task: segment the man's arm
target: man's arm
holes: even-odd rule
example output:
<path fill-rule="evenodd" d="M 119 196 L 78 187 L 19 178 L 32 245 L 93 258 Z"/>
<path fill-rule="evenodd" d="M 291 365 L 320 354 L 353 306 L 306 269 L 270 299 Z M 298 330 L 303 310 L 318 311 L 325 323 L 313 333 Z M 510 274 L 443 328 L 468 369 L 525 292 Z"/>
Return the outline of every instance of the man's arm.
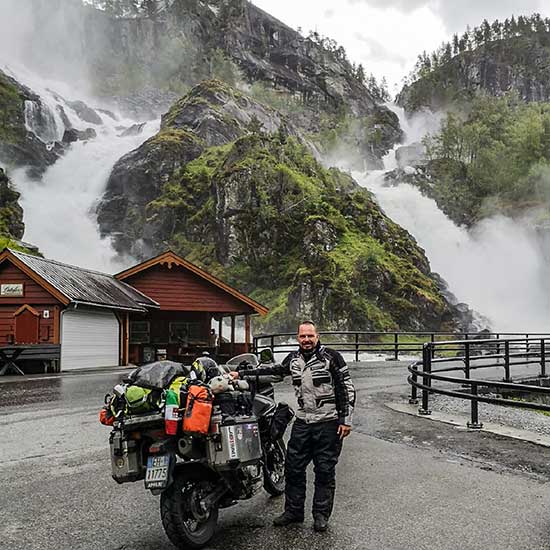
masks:
<path fill-rule="evenodd" d="M 276 376 L 282 378 L 286 376 L 290 375 L 290 360 L 293 354 L 291 353 L 284 359 L 282 363 L 275 363 L 271 365 L 267 366 L 266 365 L 255 368 L 249 369 L 238 369 L 239 376 Z"/>
<path fill-rule="evenodd" d="M 356 396 L 355 388 L 349 372 L 349 369 L 342 355 L 336 351 L 326 349 L 330 356 L 330 369 L 333 377 L 336 401 L 336 406 L 338 411 L 339 419 L 341 425 L 350 427 L 352 426 L 353 410 L 355 406 Z"/>

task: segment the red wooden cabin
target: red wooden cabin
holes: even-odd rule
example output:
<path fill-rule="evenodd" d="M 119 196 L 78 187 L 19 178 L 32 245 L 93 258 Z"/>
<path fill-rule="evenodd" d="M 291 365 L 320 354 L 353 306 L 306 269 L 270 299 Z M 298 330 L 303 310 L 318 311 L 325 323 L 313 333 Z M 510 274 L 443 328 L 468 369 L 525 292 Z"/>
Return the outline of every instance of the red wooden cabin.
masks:
<path fill-rule="evenodd" d="M 170 360 L 187 361 L 203 351 L 208 351 L 222 361 L 234 355 L 248 351 L 251 345 L 250 316 L 254 314 L 266 315 L 268 309 L 222 281 L 172 252 L 168 251 L 115 275 L 117 279 L 126 283 L 158 303 L 160 307 L 145 314 L 131 313 L 129 320 L 129 360 L 133 363 L 140 364 L 165 355 Z M 241 315 L 244 321 L 244 334 L 241 341 L 237 342 L 236 321 Z M 212 338 L 211 329 L 214 320 L 216 341 Z M 229 322 L 229 327 L 224 328 L 224 318 Z"/>
<path fill-rule="evenodd" d="M 83 368 L 146 363 L 162 357 L 182 361 L 189 361 L 206 350 L 221 360 L 248 350 L 251 342 L 250 315 L 268 313 L 266 308 L 205 271 L 171 252 L 167 252 L 128 269 L 115 276 L 81 268 L 5 248 L 0 254 L 0 371 L 6 362 L 1 353 L 22 353 L 21 358 L 53 359 L 64 370 Z M 237 342 L 236 321 L 240 316 L 244 321 L 242 340 Z M 213 318 L 216 322 L 216 342 L 211 335 Z M 231 322 L 224 335 L 224 319 Z"/>

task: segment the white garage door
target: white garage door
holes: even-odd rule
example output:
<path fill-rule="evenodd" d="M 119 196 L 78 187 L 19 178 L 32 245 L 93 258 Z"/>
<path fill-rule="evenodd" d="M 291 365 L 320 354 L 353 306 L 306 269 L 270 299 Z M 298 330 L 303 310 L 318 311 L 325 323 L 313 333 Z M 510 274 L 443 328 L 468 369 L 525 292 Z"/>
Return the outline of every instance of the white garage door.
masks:
<path fill-rule="evenodd" d="M 119 364 L 119 324 L 115 315 L 110 312 L 93 311 L 77 309 L 65 311 L 62 316 L 61 343 L 61 370 L 65 371 L 75 369 L 105 366 L 114 366 Z"/>

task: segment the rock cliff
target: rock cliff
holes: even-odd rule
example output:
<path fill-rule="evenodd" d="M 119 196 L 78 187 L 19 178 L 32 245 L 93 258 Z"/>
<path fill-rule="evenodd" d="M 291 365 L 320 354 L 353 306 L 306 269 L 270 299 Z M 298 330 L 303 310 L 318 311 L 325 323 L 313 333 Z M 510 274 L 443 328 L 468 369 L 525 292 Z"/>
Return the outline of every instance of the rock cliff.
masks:
<path fill-rule="evenodd" d="M 4 237 L 10 237 L 16 239 L 22 239 L 24 231 L 23 211 L 19 203 L 20 194 L 14 190 L 10 182 L 3 169 L 0 167 L 0 235 Z"/>
<path fill-rule="evenodd" d="M 514 92 L 524 101 L 529 102 L 550 100 L 550 32 L 543 30 L 503 39 L 497 39 L 469 51 L 465 51 L 448 60 L 443 61 L 429 71 L 424 71 L 418 79 L 403 88 L 398 97 L 398 104 L 410 112 L 426 107 L 436 111 L 450 106 L 454 103 L 469 101 L 475 94 L 485 93 L 497 97 Z"/>
<path fill-rule="evenodd" d="M 333 149 L 335 136 L 346 140 L 347 159 L 356 167 L 382 168 L 381 159 L 402 136 L 397 117 L 385 107 L 375 91 L 369 89 L 347 58 L 344 50 L 328 39 L 305 37 L 246 0 L 174 0 L 165 3 L 167 7 L 152 17 L 112 17 L 102 11 L 67 0 L 25 0 L 34 2 L 33 15 L 46 23 L 47 33 L 38 26 L 41 47 L 52 55 L 41 54 L 40 63 L 54 73 L 81 60 L 74 74 L 84 74 L 83 80 L 91 82 L 94 93 L 116 104 L 123 111 L 137 118 L 154 118 L 167 110 L 184 92 L 204 79 L 220 78 L 288 114 L 292 113 L 295 125 L 311 135 L 328 154 Z M 72 48 L 66 59 L 61 59 L 52 41 L 51 32 L 64 36 Z M 65 13 L 62 19 L 52 17 L 52 1 Z"/>
<path fill-rule="evenodd" d="M 288 330 L 303 316 L 314 316 L 324 328 L 387 329 L 454 328 L 457 314 L 440 291 L 424 254 L 412 237 L 383 214 L 369 193 L 357 185 L 351 177 L 335 169 L 326 170 L 314 158 L 297 129 L 281 114 L 218 81 L 207 81 L 194 88 L 163 117 L 161 131 L 116 164 L 97 214 L 103 235 L 111 235 L 118 250 L 142 257 L 170 248 L 227 280 L 272 309 L 262 328 Z"/>

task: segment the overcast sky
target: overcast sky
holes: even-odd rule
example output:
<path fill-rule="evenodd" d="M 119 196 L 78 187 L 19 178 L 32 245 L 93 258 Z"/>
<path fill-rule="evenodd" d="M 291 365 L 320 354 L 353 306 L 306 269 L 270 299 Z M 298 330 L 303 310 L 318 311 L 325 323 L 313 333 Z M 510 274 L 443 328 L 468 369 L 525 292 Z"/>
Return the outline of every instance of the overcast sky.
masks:
<path fill-rule="evenodd" d="M 537 12 L 546 17 L 550 17 L 550 2 L 546 0 L 252 0 L 252 2 L 294 28 L 301 27 L 306 35 L 309 30 L 316 30 L 321 34 L 332 38 L 344 46 L 351 61 L 364 64 L 367 74 L 371 72 L 380 80 L 385 75 L 390 85 L 390 91 L 395 92 L 394 86 L 400 86 L 403 77 L 411 71 L 418 55 L 424 50 L 431 52 L 443 42 L 449 40 L 454 32 L 464 32 L 467 25 L 478 26 L 485 17 L 491 22 L 497 19 L 502 20 L 513 15 L 528 15 Z"/>

